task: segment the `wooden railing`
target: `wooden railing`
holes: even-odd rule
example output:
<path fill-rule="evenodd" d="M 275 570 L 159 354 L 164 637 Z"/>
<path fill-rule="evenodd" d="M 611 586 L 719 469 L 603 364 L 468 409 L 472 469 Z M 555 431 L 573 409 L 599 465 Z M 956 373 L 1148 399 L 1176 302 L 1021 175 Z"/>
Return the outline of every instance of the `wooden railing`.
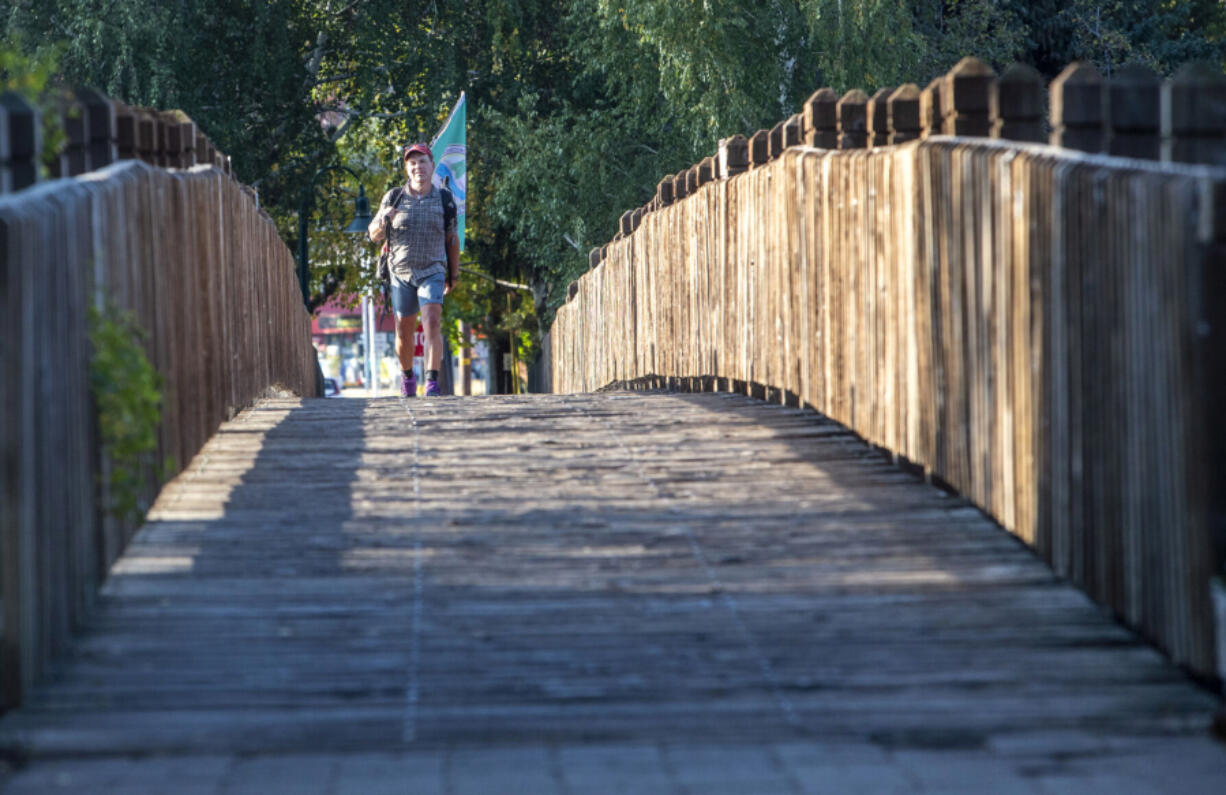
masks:
<path fill-rule="evenodd" d="M 119 160 L 138 159 L 149 164 L 169 168 L 188 168 L 198 165 L 212 165 L 227 174 L 231 173 L 231 159 L 215 147 L 205 133 L 182 111 L 159 111 L 147 108 L 133 107 L 89 89 L 79 89 L 60 95 L 56 101 L 58 126 L 63 135 L 59 146 L 51 155 L 50 177 L 75 176 L 103 168 Z M 0 194 L 24 189 L 38 181 L 40 163 L 44 157 L 40 112 L 22 96 L 14 92 L 0 93 Z"/>
<path fill-rule="evenodd" d="M 553 385 L 557 391 L 588 391 L 616 384 L 743 391 L 812 407 L 959 490 L 1088 592 L 1193 670 L 1211 677 L 1219 673 L 1210 580 L 1226 556 L 1222 525 L 1223 400 L 1226 242 L 1226 169 L 1127 159 L 983 138 L 927 137 L 924 141 L 840 151 L 793 145 L 739 163 L 732 147 L 687 173 L 690 183 L 632 214 L 614 242 L 592 254 L 593 268 L 575 283 L 551 330 Z"/>
<path fill-rule="evenodd" d="M 0 510 L 0 598 L 3 602 L 2 705 L 18 704 L 87 613 L 98 587 L 135 528 L 132 522 L 109 516 L 104 465 L 89 381 L 90 354 L 89 309 L 113 306 L 133 313 L 144 334 L 141 346 L 165 383 L 155 465 L 171 462 L 170 476 L 187 465 L 222 421 L 273 388 L 310 396 L 316 393 L 315 358 L 292 256 L 250 191 L 213 164 L 172 171 L 130 159 L 77 178 L 43 182 L 0 199 L 0 344 L 3 350 L 2 472 L 5 489 Z M 155 495 L 159 480 L 151 476 L 144 485 L 146 500 Z"/>

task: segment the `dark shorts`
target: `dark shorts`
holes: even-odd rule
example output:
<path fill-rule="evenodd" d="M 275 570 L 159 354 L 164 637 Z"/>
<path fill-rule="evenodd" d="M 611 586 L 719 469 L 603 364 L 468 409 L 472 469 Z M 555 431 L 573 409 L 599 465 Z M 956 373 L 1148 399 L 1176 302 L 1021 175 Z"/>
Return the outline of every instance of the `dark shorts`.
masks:
<path fill-rule="evenodd" d="M 415 278 L 405 282 L 395 277 L 391 278 L 390 296 L 393 309 L 397 317 L 406 317 L 418 314 L 423 304 L 443 304 L 445 281 L 445 273 L 438 273 L 426 277 L 418 284 Z"/>

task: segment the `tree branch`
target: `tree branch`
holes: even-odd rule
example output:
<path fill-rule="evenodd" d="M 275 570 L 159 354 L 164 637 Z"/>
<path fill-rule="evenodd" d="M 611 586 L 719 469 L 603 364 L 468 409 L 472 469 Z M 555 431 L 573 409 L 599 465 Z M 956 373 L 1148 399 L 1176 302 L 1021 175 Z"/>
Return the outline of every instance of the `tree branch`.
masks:
<path fill-rule="evenodd" d="M 504 288 L 532 293 L 531 288 L 526 285 L 501 280 L 478 271 L 460 266 L 459 270 L 463 273 L 484 279 Z"/>
<path fill-rule="evenodd" d="M 347 107 L 322 107 L 317 109 L 317 113 L 323 113 L 330 112 L 342 114 L 349 118 L 362 118 L 385 119 L 399 118 L 426 110 L 425 106 L 392 113 L 377 113 L 367 112 Z"/>
<path fill-rule="evenodd" d="M 354 0 L 344 8 L 334 12 L 330 12 L 335 16 L 341 16 L 355 9 L 362 0 Z"/>
<path fill-rule="evenodd" d="M 351 72 L 317 79 L 314 84 L 316 87 L 330 83 L 340 82 L 357 76 L 357 72 Z"/>
<path fill-rule="evenodd" d="M 305 66 L 305 69 L 309 77 L 306 88 L 309 88 L 314 82 L 318 76 L 322 63 L 323 57 L 328 40 L 328 34 L 324 31 L 320 31 L 317 36 L 316 44 Z"/>

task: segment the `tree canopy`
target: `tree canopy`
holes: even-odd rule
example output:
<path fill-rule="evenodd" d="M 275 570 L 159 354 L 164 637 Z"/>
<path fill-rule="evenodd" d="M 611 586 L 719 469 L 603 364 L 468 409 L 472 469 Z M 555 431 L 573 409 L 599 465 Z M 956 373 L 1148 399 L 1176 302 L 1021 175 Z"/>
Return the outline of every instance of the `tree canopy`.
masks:
<path fill-rule="evenodd" d="M 1000 68 L 1017 59 L 1031 64 L 1049 79 L 1072 59 L 1089 59 L 1108 72 L 1129 61 L 1140 61 L 1168 74 L 1193 57 L 1222 63 L 1226 45 L 1226 11 L 1214 0 L 616 0 L 69 0 L 10 0 L 0 19 L 6 41 L 29 57 L 55 47 L 65 82 L 94 86 L 130 103 L 184 109 L 233 160 L 239 178 L 254 185 L 291 246 L 297 234 L 296 217 L 314 175 L 323 166 L 344 165 L 362 174 L 373 202 L 401 178 L 397 153 L 402 143 L 430 138 L 463 89 L 469 98 L 468 268 L 531 285 L 535 301 L 508 309 L 484 282 L 457 303 L 474 323 L 496 326 L 504 315 L 550 317 L 569 281 L 586 268 L 587 251 L 611 238 L 621 211 L 648 201 L 658 180 L 713 152 L 718 138 L 770 126 L 793 112 L 816 87 L 874 89 L 906 82 L 925 83 L 965 55 L 976 54 Z M 338 170 L 312 191 L 310 228 L 314 287 L 361 289 L 363 247 L 335 231 L 348 220 L 356 185 Z"/>

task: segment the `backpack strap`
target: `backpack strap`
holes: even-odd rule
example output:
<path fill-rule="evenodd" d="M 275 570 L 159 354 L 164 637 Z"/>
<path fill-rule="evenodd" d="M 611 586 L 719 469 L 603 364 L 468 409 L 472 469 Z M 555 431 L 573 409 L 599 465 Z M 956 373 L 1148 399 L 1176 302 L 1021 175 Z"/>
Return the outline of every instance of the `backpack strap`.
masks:
<path fill-rule="evenodd" d="M 404 186 L 397 186 L 391 190 L 389 200 L 389 206 L 394 207 L 397 205 L 405 190 Z"/>
<path fill-rule="evenodd" d="M 440 198 L 442 203 L 444 216 L 444 223 L 445 227 L 449 224 L 457 222 L 457 207 L 452 194 L 448 189 L 440 187 Z"/>
<path fill-rule="evenodd" d="M 404 192 L 404 186 L 397 186 L 391 190 L 389 200 L 389 207 L 395 208 Z M 382 251 L 387 251 L 390 244 L 390 232 L 391 226 L 390 217 L 385 217 L 383 223 L 384 239 Z"/>

